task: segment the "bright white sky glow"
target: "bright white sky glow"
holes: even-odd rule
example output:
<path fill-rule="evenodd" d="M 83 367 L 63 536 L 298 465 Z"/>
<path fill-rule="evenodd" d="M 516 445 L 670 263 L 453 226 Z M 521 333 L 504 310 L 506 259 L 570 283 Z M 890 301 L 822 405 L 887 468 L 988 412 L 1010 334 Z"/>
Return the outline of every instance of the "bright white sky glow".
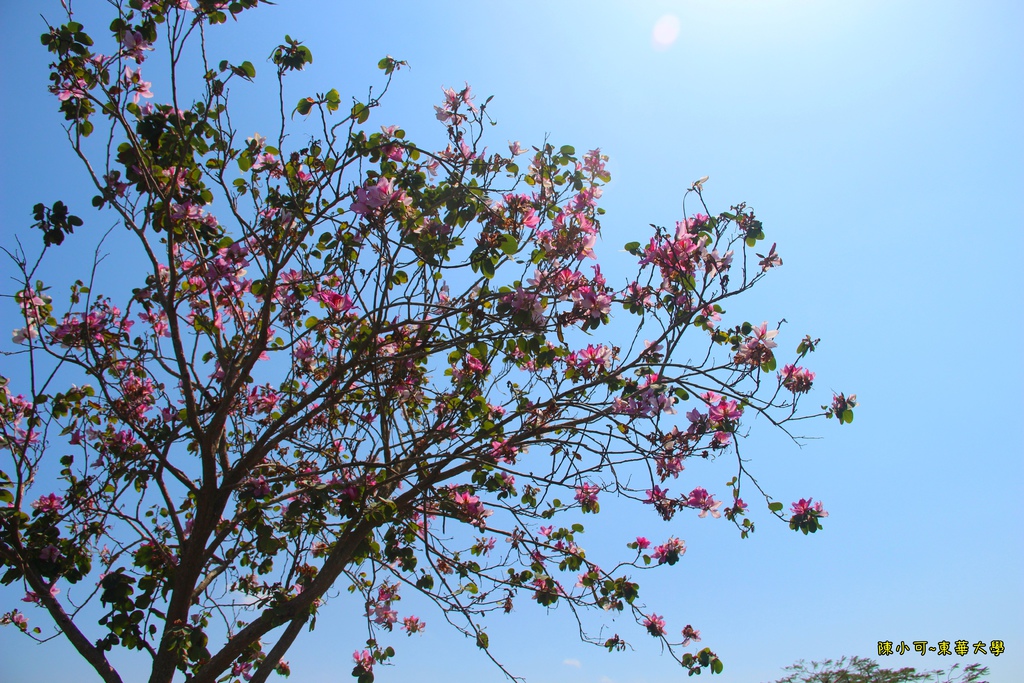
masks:
<path fill-rule="evenodd" d="M 652 34 L 652 40 L 655 47 L 659 49 L 665 49 L 674 43 L 678 37 L 680 29 L 680 20 L 674 15 L 669 14 L 662 16 L 655 22 Z"/>

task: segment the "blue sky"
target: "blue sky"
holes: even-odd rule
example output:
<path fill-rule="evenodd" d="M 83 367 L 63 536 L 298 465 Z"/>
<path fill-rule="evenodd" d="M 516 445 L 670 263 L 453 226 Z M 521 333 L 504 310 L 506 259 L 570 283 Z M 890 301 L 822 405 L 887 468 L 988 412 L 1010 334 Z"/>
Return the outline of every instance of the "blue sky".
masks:
<path fill-rule="evenodd" d="M 851 427 L 823 421 L 806 427 L 814 439 L 801 449 L 756 423 L 746 450 L 761 484 L 780 499 L 821 498 L 831 513 L 821 534 L 804 538 L 757 510 L 758 532 L 743 542 L 724 520 L 678 519 L 667 526 L 642 517 L 600 515 L 590 532 L 617 544 L 641 528 L 658 538 L 676 533 L 690 548 L 680 565 L 644 576 L 644 598 L 677 629 L 691 622 L 726 663 L 722 683 L 771 681 L 794 660 L 876 654 L 877 641 L 1004 640 L 1006 654 L 953 657 L 906 655 L 883 658 L 885 666 L 929 668 L 979 661 L 991 667 L 993 683 L 1024 680 L 1024 555 L 1017 506 L 1024 493 L 1022 355 L 1011 347 L 1024 335 L 1018 264 L 1024 256 L 1020 199 L 1024 184 L 1024 4 L 990 0 L 751 0 L 473 3 L 456 1 L 371 3 L 281 0 L 228 28 L 226 43 L 214 38 L 214 59 L 251 60 L 271 80 L 264 58 L 287 32 L 310 46 L 316 62 L 290 84 L 295 98 L 319 90 L 361 95 L 377 81 L 376 61 L 387 53 L 410 62 L 372 123 L 401 125 L 413 140 L 443 142 L 433 111 L 444 87 L 470 83 L 480 96 L 493 95 L 490 144 L 553 142 L 606 152 L 613 178 L 601 203 L 608 211 L 598 255 L 614 256 L 624 243 L 678 219 L 684 187 L 706 174 L 705 198 L 715 211 L 744 200 L 756 210 L 786 263 L 730 313 L 757 321 L 787 318 L 782 347 L 810 332 L 825 342 L 811 360 L 820 382 L 814 399 L 826 403 L 832 390 L 857 392 L 862 404 Z M 4 247 L 29 224 L 32 203 L 60 199 L 86 209 L 89 195 L 64 139 L 54 97 L 45 90 L 47 55 L 37 40 L 45 17 L 59 21 L 59 2 L 3 3 L 0 14 L 7 166 L 0 187 Z M 634 630 L 635 651 L 615 655 L 579 644 L 570 613 L 523 605 L 508 617 L 487 620 L 495 655 L 532 683 L 656 683 L 679 679 L 678 666 Z M 500 680 L 500 672 L 437 615 L 425 610 L 426 634 L 396 641 L 397 665 L 378 670 L 378 681 L 395 681 Z M 356 606 L 339 600 L 289 656 L 297 681 L 349 680 L 351 653 L 364 638 Z M 34 648 L 10 628 L 0 630 L 2 680 L 75 680 L 84 669 L 62 642 Z M 273 113 L 255 91 L 240 116 L 270 130 Z M 75 2 L 84 23 L 105 2 Z M 725 482 L 732 474 L 720 467 L 708 480 Z M 624 635 L 636 626 L 612 623 Z"/>

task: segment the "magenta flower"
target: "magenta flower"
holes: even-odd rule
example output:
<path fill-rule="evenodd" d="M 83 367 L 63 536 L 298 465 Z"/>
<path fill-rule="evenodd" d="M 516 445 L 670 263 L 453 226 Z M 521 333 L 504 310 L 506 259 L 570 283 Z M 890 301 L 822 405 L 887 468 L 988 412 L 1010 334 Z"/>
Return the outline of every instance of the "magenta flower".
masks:
<path fill-rule="evenodd" d="M 410 636 L 415 633 L 422 632 L 425 627 L 425 623 L 415 616 L 410 616 L 403 619 L 402 629 L 406 631 Z"/>
<path fill-rule="evenodd" d="M 704 519 L 710 511 L 713 518 L 719 518 L 720 514 L 718 510 L 722 503 L 714 500 L 712 494 L 709 494 L 703 487 L 696 487 L 689 495 L 687 502 L 688 507 L 697 508 L 701 510 L 699 517 Z"/>
<path fill-rule="evenodd" d="M 374 659 L 371 653 L 367 650 L 353 652 L 353 658 L 356 664 L 354 675 L 358 675 L 360 673 L 372 673 L 374 663 Z"/>
<path fill-rule="evenodd" d="M 650 541 L 644 537 L 637 537 L 635 543 L 636 541 L 637 547 L 641 550 L 646 550 L 650 545 Z"/>
<path fill-rule="evenodd" d="M 809 392 L 816 374 L 804 368 L 795 366 L 792 363 L 784 366 L 780 374 L 781 381 L 783 386 L 795 394 Z"/>
<path fill-rule="evenodd" d="M 343 314 L 348 312 L 353 306 L 350 297 L 331 290 L 320 290 L 314 294 L 311 298 L 319 301 L 327 308 L 331 311 Z"/>
<path fill-rule="evenodd" d="M 656 614 L 653 613 L 645 619 L 643 623 L 645 627 L 652 636 L 659 637 L 665 635 L 665 622 L 663 618 Z"/>
<path fill-rule="evenodd" d="M 664 564 L 674 565 L 685 552 L 685 542 L 675 537 L 671 537 L 666 543 L 655 547 L 652 557 L 657 560 L 659 565 Z"/>
<path fill-rule="evenodd" d="M 28 620 L 23 613 L 15 609 L 9 616 L 10 623 L 12 623 L 22 631 L 26 631 L 27 629 Z"/>
<path fill-rule="evenodd" d="M 41 513 L 55 513 L 59 512 L 63 505 L 63 498 L 51 493 L 46 496 L 42 496 L 36 501 L 31 504 L 33 508 Z"/>
<path fill-rule="evenodd" d="M 35 604 L 39 604 L 40 600 L 39 595 L 29 590 L 21 601 Z M 60 592 L 56 585 L 52 585 L 49 590 L 49 592 L 52 597 L 56 597 Z"/>
<path fill-rule="evenodd" d="M 712 406 L 709 410 L 709 419 L 713 422 L 722 422 L 726 420 L 737 420 L 741 417 L 743 410 L 738 405 L 738 401 L 729 401 L 723 398 L 718 405 Z"/>
<path fill-rule="evenodd" d="M 122 79 L 122 83 L 127 91 L 133 93 L 133 103 L 138 104 L 140 97 L 152 98 L 153 94 L 150 90 L 151 82 L 143 81 L 141 75 L 141 69 L 133 72 L 131 68 L 126 66 L 124 76 Z"/>
<path fill-rule="evenodd" d="M 51 544 L 45 547 L 39 554 L 39 558 L 45 562 L 53 562 L 60 558 L 61 554 L 59 549 L 55 545 Z"/>
<path fill-rule="evenodd" d="M 813 533 L 822 528 L 820 519 L 828 516 L 828 512 L 824 510 L 823 505 L 820 501 L 812 505 L 812 499 L 802 499 L 792 504 L 791 508 L 792 516 L 789 522 L 790 529 L 801 531 L 805 534 Z"/>
<path fill-rule="evenodd" d="M 597 499 L 600 489 L 597 485 L 584 484 L 576 488 L 575 500 L 580 503 L 583 512 L 599 512 L 599 505 Z"/>
<path fill-rule="evenodd" d="M 824 510 L 822 502 L 820 501 L 811 505 L 813 498 L 801 499 L 791 505 L 791 511 L 796 516 L 812 514 L 818 517 L 828 517 L 828 512 Z"/>

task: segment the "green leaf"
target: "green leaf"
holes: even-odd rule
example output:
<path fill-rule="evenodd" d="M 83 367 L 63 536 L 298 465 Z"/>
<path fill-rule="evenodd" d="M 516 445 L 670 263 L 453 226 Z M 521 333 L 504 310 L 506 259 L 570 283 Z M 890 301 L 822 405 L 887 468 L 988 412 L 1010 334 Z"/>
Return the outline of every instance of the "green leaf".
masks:
<path fill-rule="evenodd" d="M 560 153 L 567 156 L 574 155 L 575 151 L 574 147 L 569 145 L 563 145 L 560 149 Z"/>
<path fill-rule="evenodd" d="M 308 115 L 315 101 L 310 97 L 300 99 L 297 105 L 295 110 L 301 115 Z"/>
<path fill-rule="evenodd" d="M 484 632 L 482 631 L 477 633 L 476 643 L 479 648 L 483 649 L 487 649 L 489 645 L 489 636 Z"/>
<path fill-rule="evenodd" d="M 244 73 L 247 77 L 251 79 L 255 77 L 256 73 L 255 68 L 252 63 L 248 61 L 244 61 L 240 66 L 240 68 Z"/>
<path fill-rule="evenodd" d="M 501 250 L 507 255 L 512 256 L 518 252 L 519 246 L 518 240 L 512 234 L 506 234 L 502 236 L 502 241 L 500 245 Z"/>
<path fill-rule="evenodd" d="M 634 254 L 638 251 L 640 246 L 640 242 L 635 241 L 627 243 L 624 247 L 625 251 L 629 253 Z"/>
<path fill-rule="evenodd" d="M 778 512 L 782 510 L 784 506 L 782 502 L 774 502 L 769 504 L 769 510 L 773 512 Z"/>

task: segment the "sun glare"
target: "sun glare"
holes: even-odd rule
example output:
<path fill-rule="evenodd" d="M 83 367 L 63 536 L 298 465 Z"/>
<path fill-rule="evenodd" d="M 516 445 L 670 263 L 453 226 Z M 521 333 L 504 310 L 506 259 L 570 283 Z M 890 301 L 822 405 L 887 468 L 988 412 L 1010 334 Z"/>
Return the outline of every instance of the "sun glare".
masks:
<path fill-rule="evenodd" d="M 663 50 L 666 49 L 674 43 L 678 37 L 680 29 L 680 22 L 677 16 L 668 14 L 661 17 L 655 22 L 652 32 L 652 42 L 655 48 Z"/>

